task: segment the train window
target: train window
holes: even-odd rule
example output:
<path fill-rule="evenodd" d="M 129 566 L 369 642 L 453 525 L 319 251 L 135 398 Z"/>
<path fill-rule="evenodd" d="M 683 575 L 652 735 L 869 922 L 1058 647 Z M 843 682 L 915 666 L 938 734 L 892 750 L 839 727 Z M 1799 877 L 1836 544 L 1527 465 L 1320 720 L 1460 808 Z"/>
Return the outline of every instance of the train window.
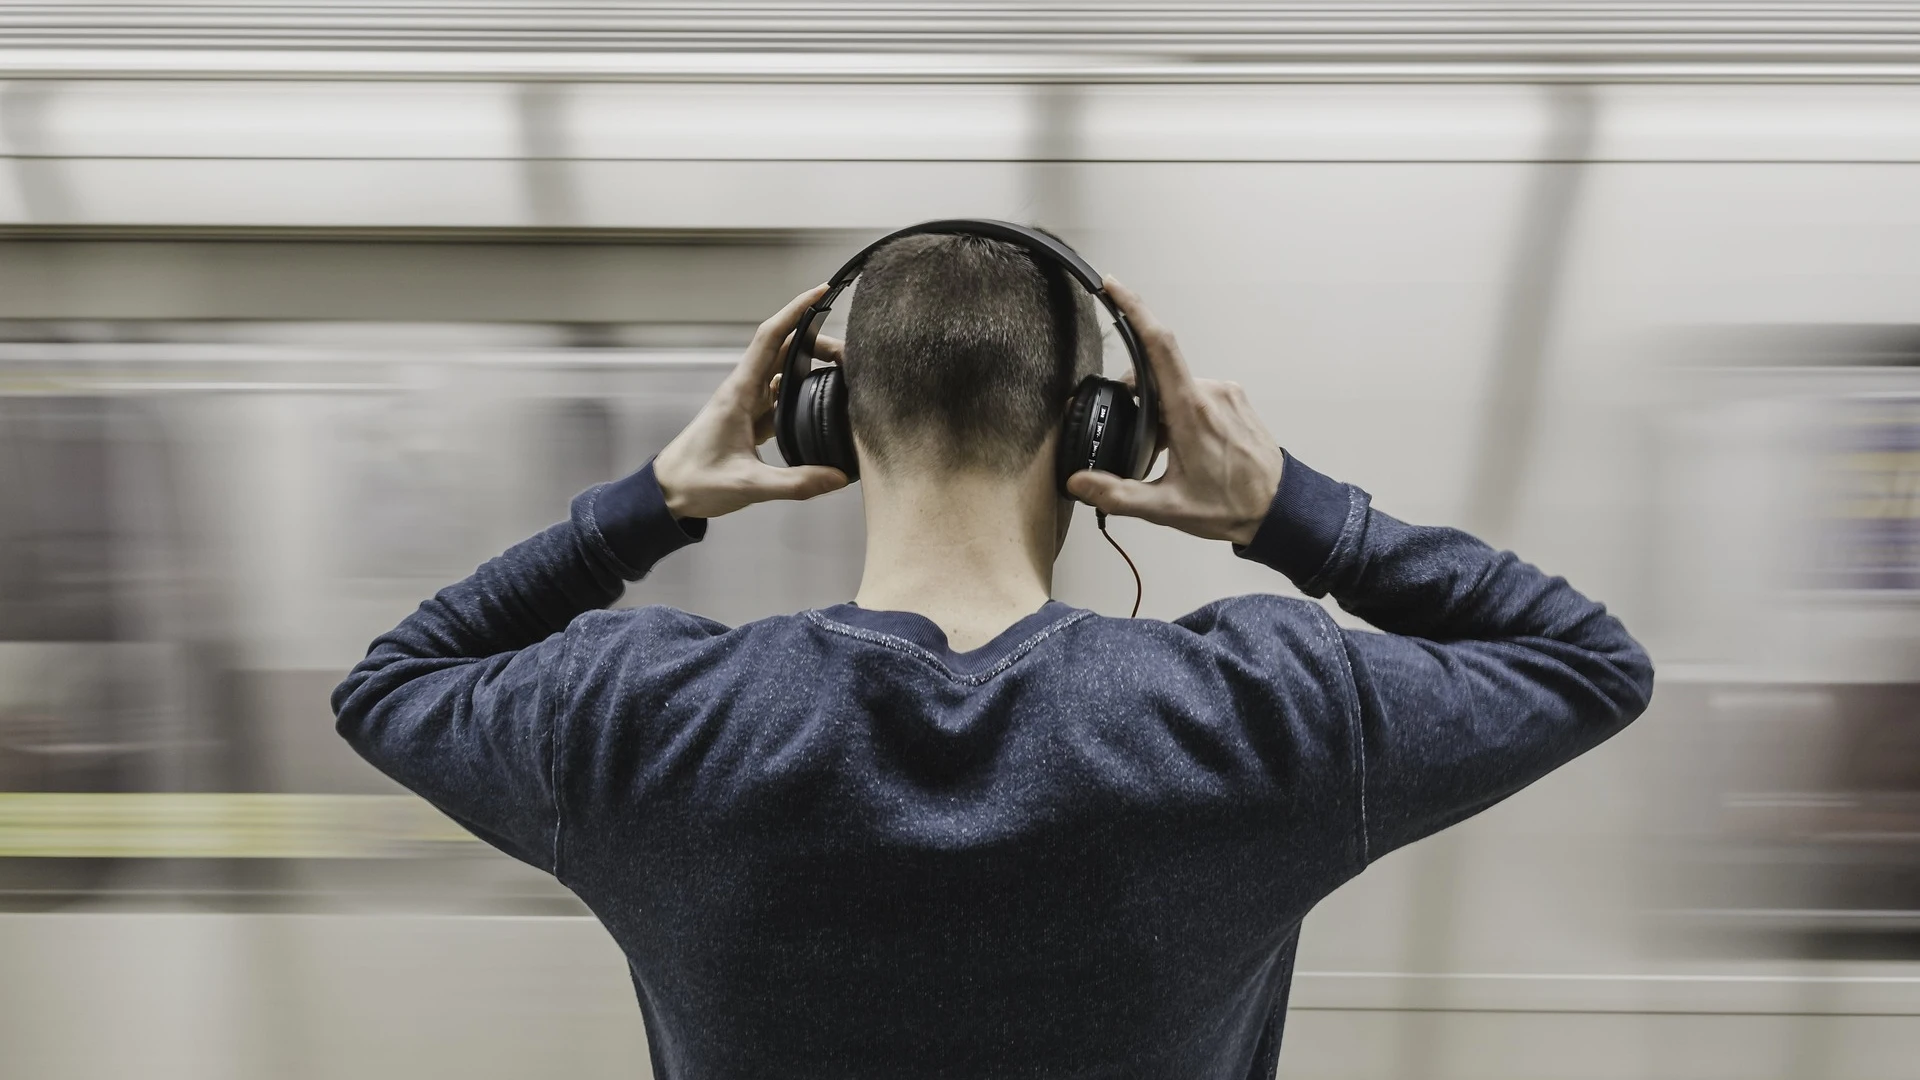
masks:
<path fill-rule="evenodd" d="M 0 641 L 106 641 L 114 637 L 109 516 L 110 401 L 102 397 L 0 396 Z"/>
<path fill-rule="evenodd" d="M 1668 551 L 1687 603 L 1669 608 L 1670 632 L 1698 661 L 1663 686 L 1661 709 L 1687 719 L 1684 753 L 1692 780 L 1708 779 L 1713 801 L 1667 817 L 1678 857 L 1667 867 L 1673 914 L 1695 939 L 1750 953 L 1847 958 L 1920 957 L 1920 326 L 1798 326 L 1717 332 L 1690 341 L 1697 364 L 1683 372 L 1668 461 L 1677 480 L 1666 501 L 1684 521 Z"/>
<path fill-rule="evenodd" d="M 9 383 L 33 392 L 0 396 L 0 765 L 0 906 L 41 908 L 99 901 L 277 910 L 338 906 L 579 913 L 578 902 L 557 883 L 496 853 L 361 763 L 333 733 L 327 695 L 371 640 L 426 594 L 564 514 L 577 491 L 637 467 L 677 432 L 733 364 L 751 325 L 596 328 L 478 324 L 92 324 L 35 334 L 16 326 L 0 350 Z M 632 590 L 625 603 L 667 602 L 733 621 L 845 598 L 859 577 L 859 503 L 851 496 L 819 505 L 766 507 L 756 529 L 720 529 Z"/>
<path fill-rule="evenodd" d="M 339 570 L 343 577 L 374 579 L 439 578 L 472 567 L 476 558 L 474 507 L 468 501 L 479 495 L 469 431 L 463 431 L 455 411 L 436 389 L 396 391 L 314 402 L 314 407 L 326 410 L 334 429 L 327 434 L 338 456 L 333 463 L 337 476 L 331 517 Z"/>

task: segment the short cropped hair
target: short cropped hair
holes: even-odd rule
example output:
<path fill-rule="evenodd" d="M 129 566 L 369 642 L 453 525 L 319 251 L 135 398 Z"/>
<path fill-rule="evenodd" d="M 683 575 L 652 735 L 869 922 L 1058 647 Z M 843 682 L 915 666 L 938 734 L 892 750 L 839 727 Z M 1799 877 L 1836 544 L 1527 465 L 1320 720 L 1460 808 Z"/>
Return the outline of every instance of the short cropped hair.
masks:
<path fill-rule="evenodd" d="M 1022 247 L 971 234 L 924 234 L 895 240 L 870 256 L 858 278 L 845 335 L 844 368 L 852 426 L 866 452 L 883 464 L 951 471 L 1018 472 L 1028 466 L 1052 430 L 1061 424 L 1070 394 L 1084 376 L 1101 370 L 1101 337 L 1092 297 L 1056 265 L 1037 260 Z"/>

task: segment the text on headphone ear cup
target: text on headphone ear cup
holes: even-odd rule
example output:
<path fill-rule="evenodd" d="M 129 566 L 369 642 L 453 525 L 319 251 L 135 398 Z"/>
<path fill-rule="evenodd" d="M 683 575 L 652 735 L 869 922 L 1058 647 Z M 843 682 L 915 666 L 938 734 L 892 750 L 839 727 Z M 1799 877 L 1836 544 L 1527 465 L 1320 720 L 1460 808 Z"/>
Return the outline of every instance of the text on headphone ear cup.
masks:
<path fill-rule="evenodd" d="M 1133 433 L 1138 407 L 1124 383 L 1096 375 L 1086 377 L 1076 389 L 1063 422 L 1057 467 L 1058 484 L 1064 494 L 1066 479 L 1078 471 L 1093 469 L 1133 479 L 1141 479 L 1133 473 Z"/>
<path fill-rule="evenodd" d="M 1095 467 L 1127 479 L 1143 479 L 1134 469 L 1135 424 L 1139 408 L 1132 394 L 1123 383 L 1111 381 L 1111 395 L 1101 404 L 1111 406 L 1104 415 L 1097 409 L 1091 421 L 1099 443 Z"/>
<path fill-rule="evenodd" d="M 1100 395 L 1100 377 L 1090 375 L 1083 379 L 1070 398 L 1061 429 L 1056 470 L 1058 487 L 1064 494 L 1066 481 L 1071 475 L 1088 467 L 1091 433 L 1091 426 L 1088 421 Z"/>

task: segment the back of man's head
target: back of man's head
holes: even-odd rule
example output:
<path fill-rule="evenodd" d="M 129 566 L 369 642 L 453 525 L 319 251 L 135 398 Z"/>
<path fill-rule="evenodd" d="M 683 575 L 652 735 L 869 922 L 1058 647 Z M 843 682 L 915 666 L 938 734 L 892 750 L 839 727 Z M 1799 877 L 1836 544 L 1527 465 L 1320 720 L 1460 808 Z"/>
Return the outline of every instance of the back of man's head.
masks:
<path fill-rule="evenodd" d="M 1026 469 L 1063 418 L 1069 395 L 1084 375 L 1100 371 L 1100 332 L 1092 298 L 1058 266 L 1040 262 L 1017 245 L 970 235 L 932 234 L 906 237 L 877 250 L 865 263 L 854 295 L 845 337 L 844 375 L 847 384 L 851 424 L 869 461 L 862 466 L 930 472 L 972 471 L 1014 475 Z"/>

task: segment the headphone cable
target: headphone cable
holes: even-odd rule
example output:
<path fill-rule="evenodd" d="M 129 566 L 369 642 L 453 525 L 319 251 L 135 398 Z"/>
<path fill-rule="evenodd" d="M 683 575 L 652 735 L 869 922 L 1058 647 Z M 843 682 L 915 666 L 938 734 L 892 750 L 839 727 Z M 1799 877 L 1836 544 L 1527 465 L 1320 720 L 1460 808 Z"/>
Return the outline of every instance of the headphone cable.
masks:
<path fill-rule="evenodd" d="M 1136 565 L 1130 557 L 1109 532 L 1107 526 L 1107 512 L 1096 509 L 1096 521 L 1098 529 L 1125 561 L 1134 578 L 1136 589 L 1136 594 L 1129 618 L 1137 617 L 1143 593 L 1142 579 Z"/>

